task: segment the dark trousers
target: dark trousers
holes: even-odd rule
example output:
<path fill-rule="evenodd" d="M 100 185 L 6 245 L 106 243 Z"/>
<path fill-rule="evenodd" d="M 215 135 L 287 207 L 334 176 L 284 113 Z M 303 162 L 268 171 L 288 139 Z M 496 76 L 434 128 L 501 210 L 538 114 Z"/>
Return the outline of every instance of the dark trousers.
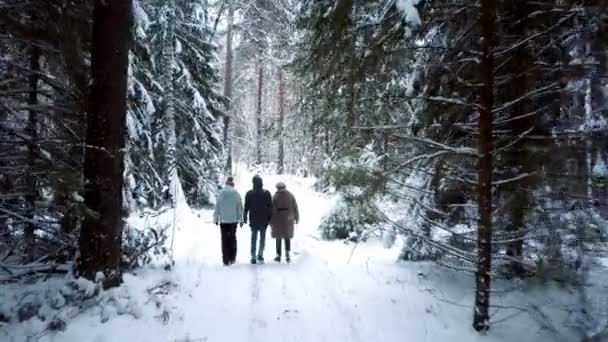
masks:
<path fill-rule="evenodd" d="M 221 232 L 222 252 L 222 258 L 224 265 L 227 265 L 235 262 L 236 258 L 237 250 L 237 244 L 236 235 L 237 223 L 225 223 L 220 225 Z"/>
<path fill-rule="evenodd" d="M 282 245 L 282 240 L 286 241 L 285 242 L 285 246 L 286 256 L 289 256 L 290 251 L 291 247 L 291 242 L 289 238 L 282 239 L 280 238 L 276 238 L 276 250 L 277 256 L 281 257 Z"/>
<path fill-rule="evenodd" d="M 263 259 L 263 257 L 265 246 L 265 239 L 267 227 L 266 225 L 257 225 L 251 224 L 251 255 L 252 259 L 256 259 L 256 251 L 258 259 Z M 260 238 L 259 246 L 259 250 L 256 250 L 258 238 L 258 233 Z"/>

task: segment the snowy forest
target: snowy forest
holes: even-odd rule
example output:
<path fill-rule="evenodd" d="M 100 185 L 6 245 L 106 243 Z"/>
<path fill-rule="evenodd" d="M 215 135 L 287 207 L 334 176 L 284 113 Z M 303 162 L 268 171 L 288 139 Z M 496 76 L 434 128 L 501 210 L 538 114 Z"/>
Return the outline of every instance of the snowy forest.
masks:
<path fill-rule="evenodd" d="M 260 341 L 278 337 L 288 341 L 446 341 L 521 341 L 608 342 L 608 0 L 0 0 L 0 341 Z M 243 199 L 255 174 L 273 194 L 276 182 L 284 182 L 297 200 L 301 218 L 295 229 L 292 264 L 248 265 L 248 252 L 256 248 L 248 226 L 237 227 L 238 255 L 235 266 L 221 266 L 220 231 L 211 216 L 228 176 Z M 274 236 L 267 235 L 266 256 L 274 257 Z"/>

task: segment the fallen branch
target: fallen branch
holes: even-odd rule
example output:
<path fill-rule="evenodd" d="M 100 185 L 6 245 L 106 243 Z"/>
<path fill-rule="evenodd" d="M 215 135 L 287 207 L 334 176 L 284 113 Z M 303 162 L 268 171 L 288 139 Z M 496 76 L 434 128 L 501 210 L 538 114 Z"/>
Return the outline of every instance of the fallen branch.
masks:
<path fill-rule="evenodd" d="M 24 276 L 41 273 L 50 274 L 56 273 L 59 274 L 64 274 L 69 272 L 71 267 L 67 264 L 58 265 L 54 264 L 45 264 L 34 263 L 30 264 L 21 265 L 9 264 L 0 264 L 0 269 L 4 270 L 9 276 L 0 276 L 0 283 L 15 280 Z"/>

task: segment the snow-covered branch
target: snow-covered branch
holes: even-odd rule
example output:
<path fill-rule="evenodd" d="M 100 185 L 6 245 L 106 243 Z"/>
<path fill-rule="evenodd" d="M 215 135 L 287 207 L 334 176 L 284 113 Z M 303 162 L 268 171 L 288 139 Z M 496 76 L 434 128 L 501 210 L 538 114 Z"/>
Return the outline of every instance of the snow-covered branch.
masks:
<path fill-rule="evenodd" d="M 436 158 L 445 155 L 450 154 L 450 152 L 448 151 L 439 151 L 429 154 L 421 154 L 409 159 L 395 167 L 391 170 L 391 173 L 399 170 L 408 166 L 409 165 L 422 160 L 427 160 Z"/>
<path fill-rule="evenodd" d="M 521 180 L 535 175 L 537 173 L 523 173 L 516 176 L 510 178 L 499 180 L 493 180 L 492 183 L 493 186 L 502 185 L 519 181 Z"/>
<path fill-rule="evenodd" d="M 534 96 L 540 95 L 550 90 L 553 91 L 558 91 L 559 83 L 555 82 L 548 85 L 538 88 L 534 89 L 519 97 L 511 101 L 505 103 L 500 106 L 494 108 L 492 113 L 497 113 L 509 108 L 518 103 L 522 101 L 530 98 Z"/>
<path fill-rule="evenodd" d="M 429 97 L 425 96 L 421 96 L 420 98 L 425 100 L 444 103 L 464 106 L 473 108 L 480 111 L 481 107 L 477 104 L 468 102 L 459 98 L 451 98 L 439 96 L 431 96 Z"/>
<path fill-rule="evenodd" d="M 520 134 L 511 141 L 506 145 L 494 150 L 491 154 L 498 154 L 510 148 L 521 141 L 522 140 L 534 130 L 534 127 L 530 127 L 530 128 Z"/>
<path fill-rule="evenodd" d="M 531 35 L 525 38 L 505 49 L 497 51 L 495 51 L 495 56 L 500 56 L 509 53 L 531 41 L 548 33 L 552 31 L 574 17 L 577 13 L 572 13 L 572 14 L 565 16 L 559 20 L 553 25 L 542 31 Z"/>
<path fill-rule="evenodd" d="M 430 139 L 424 138 L 420 138 L 412 136 L 396 135 L 397 137 L 409 140 L 427 145 L 433 148 L 442 150 L 453 154 L 462 155 L 466 155 L 474 157 L 479 157 L 478 151 L 476 149 L 468 147 L 455 147 L 444 144 Z"/>

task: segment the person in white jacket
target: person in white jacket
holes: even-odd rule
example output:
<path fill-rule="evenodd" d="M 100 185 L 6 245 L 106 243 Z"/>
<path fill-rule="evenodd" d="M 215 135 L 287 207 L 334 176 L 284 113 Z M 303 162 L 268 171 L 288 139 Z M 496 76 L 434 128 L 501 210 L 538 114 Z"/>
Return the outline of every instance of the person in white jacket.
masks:
<path fill-rule="evenodd" d="M 239 194 L 234 188 L 234 182 L 233 177 L 228 177 L 225 186 L 219 194 L 214 212 L 214 223 L 220 226 L 221 231 L 222 253 L 223 265 L 228 266 L 234 264 L 236 260 L 237 250 L 236 230 L 238 224 L 243 227 L 243 207 L 241 198 Z"/>

